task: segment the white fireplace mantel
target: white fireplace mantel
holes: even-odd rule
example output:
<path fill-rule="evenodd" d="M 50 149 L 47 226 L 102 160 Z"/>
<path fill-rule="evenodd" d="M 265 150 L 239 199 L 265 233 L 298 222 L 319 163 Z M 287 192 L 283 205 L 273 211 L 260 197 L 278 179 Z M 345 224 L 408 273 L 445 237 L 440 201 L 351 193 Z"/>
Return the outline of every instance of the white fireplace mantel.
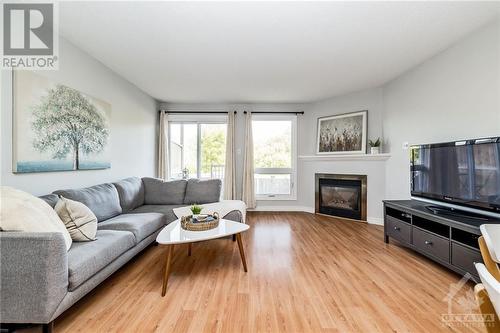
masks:
<path fill-rule="evenodd" d="M 354 155 L 356 154 L 348 155 L 350 154 L 340 155 L 299 155 L 298 158 L 299 160 L 308 161 L 384 161 L 390 158 L 391 154 L 387 153 L 382 153 L 380 154 L 360 154 Z"/>

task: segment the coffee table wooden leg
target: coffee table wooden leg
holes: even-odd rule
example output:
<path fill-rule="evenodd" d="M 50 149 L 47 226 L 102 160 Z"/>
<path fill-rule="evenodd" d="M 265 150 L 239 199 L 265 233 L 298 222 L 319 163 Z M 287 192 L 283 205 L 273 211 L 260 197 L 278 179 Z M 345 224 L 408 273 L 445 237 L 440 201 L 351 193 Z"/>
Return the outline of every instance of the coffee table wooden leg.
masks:
<path fill-rule="evenodd" d="M 167 288 L 168 280 L 170 272 L 170 268 L 171 264 L 173 251 L 174 249 L 174 245 L 168 245 L 166 261 L 164 274 L 163 279 L 162 293 L 162 297 L 165 296 Z"/>
<path fill-rule="evenodd" d="M 240 254 L 244 269 L 245 272 L 247 272 L 247 266 L 246 261 L 243 244 L 242 242 L 241 233 L 237 233 L 239 234 L 236 234 L 236 238 L 238 245 Z"/>
<path fill-rule="evenodd" d="M 192 252 L 192 243 L 188 243 L 188 256 L 191 256 Z"/>

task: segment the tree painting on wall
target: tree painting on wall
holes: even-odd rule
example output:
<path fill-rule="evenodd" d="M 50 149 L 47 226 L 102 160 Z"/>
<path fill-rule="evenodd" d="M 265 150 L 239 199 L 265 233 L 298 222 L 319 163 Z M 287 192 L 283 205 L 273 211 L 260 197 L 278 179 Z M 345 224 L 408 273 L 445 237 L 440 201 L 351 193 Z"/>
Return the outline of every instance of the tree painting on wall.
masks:
<path fill-rule="evenodd" d="M 75 89 L 59 84 L 54 83 L 42 76 L 26 71 L 16 71 L 14 79 L 14 111 L 13 166 L 14 172 L 20 173 L 100 169 L 109 168 L 108 150 L 109 134 L 108 124 L 111 108 L 109 104 L 89 96 Z"/>

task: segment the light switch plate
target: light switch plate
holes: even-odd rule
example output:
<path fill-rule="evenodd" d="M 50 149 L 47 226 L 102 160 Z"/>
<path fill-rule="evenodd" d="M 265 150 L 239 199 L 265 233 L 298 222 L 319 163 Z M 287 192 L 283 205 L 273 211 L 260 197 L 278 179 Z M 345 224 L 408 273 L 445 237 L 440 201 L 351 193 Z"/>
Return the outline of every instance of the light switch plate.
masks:
<path fill-rule="evenodd" d="M 408 150 L 409 146 L 409 143 L 407 142 L 403 142 L 402 147 L 404 150 Z"/>

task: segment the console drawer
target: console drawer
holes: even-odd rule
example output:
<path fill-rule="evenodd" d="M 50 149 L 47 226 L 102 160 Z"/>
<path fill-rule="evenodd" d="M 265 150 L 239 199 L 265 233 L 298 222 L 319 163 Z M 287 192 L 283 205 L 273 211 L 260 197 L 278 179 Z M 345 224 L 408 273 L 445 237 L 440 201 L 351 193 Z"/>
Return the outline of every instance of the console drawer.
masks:
<path fill-rule="evenodd" d="M 400 221 L 388 216 L 386 218 L 387 226 L 386 233 L 391 237 L 402 242 L 410 243 L 411 237 L 411 225 Z"/>
<path fill-rule="evenodd" d="M 480 252 L 461 245 L 452 242 L 452 264 L 463 269 L 468 272 L 470 272 L 475 275 L 477 275 L 476 269 L 473 263 L 483 262 L 482 257 Z"/>
<path fill-rule="evenodd" d="M 428 254 L 445 261 L 449 263 L 450 257 L 450 241 L 439 236 L 430 233 L 415 227 L 413 229 L 413 245 L 422 251 Z"/>

